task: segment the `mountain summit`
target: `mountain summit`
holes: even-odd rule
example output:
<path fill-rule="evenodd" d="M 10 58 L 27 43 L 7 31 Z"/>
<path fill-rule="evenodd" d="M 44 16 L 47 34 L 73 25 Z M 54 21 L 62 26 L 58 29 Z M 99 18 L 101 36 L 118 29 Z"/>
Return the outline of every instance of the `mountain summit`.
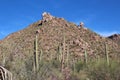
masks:
<path fill-rule="evenodd" d="M 44 12 L 42 15 L 42 20 L 44 21 L 48 21 L 53 19 L 54 18 L 51 14 L 50 16 L 50 13 Z"/>

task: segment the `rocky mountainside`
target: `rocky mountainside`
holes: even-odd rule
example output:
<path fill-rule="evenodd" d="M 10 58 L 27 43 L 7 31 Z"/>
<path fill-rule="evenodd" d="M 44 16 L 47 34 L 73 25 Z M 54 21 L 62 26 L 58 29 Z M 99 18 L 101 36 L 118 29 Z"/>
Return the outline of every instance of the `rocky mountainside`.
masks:
<path fill-rule="evenodd" d="M 120 52 L 118 44 L 110 39 L 103 37 L 102 37 L 98 34 L 83 26 L 85 25 L 82 23 L 79 25 L 77 25 L 73 23 L 67 21 L 62 18 L 58 18 L 53 16 L 46 12 L 42 14 L 42 20 L 40 20 L 30 25 L 26 28 L 22 30 L 9 35 L 5 39 L 0 42 L 0 62 L 4 57 L 9 58 L 12 54 L 12 57 L 17 58 L 17 57 L 25 59 L 26 58 L 34 53 L 34 42 L 37 35 L 38 43 L 38 52 L 43 51 L 44 57 L 45 59 L 50 57 L 49 55 L 55 56 L 58 52 L 58 47 L 65 47 L 65 52 L 69 51 L 69 54 L 77 58 L 84 57 L 84 54 L 86 50 L 87 52 L 89 57 L 95 58 L 99 56 L 104 56 L 105 54 L 105 45 L 107 45 L 108 49 L 107 47 L 110 56 L 113 57 L 119 56 L 118 52 L 119 53 Z M 65 43 L 65 46 L 63 46 L 63 43 Z"/>
<path fill-rule="evenodd" d="M 108 37 L 109 38 L 111 39 L 118 44 L 120 47 L 120 34 L 115 34 Z"/>

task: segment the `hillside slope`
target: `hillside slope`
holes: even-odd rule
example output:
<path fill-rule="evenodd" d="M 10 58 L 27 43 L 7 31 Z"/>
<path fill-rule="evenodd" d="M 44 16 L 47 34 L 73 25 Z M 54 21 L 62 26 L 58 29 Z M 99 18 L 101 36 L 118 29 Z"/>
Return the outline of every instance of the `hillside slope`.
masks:
<path fill-rule="evenodd" d="M 108 50 L 111 57 L 119 56 L 116 54 L 120 52 L 119 47 L 116 43 L 111 40 L 107 38 L 102 37 L 96 33 L 88 29 L 83 26 L 78 26 L 75 24 L 67 21 L 62 18 L 58 18 L 53 16 L 48 13 L 43 13 L 42 15 L 43 19 L 30 25 L 26 28 L 23 30 L 13 33 L 8 36 L 3 40 L 2 41 L 0 45 L 0 60 L 1 62 L 4 57 L 8 58 L 11 54 L 14 58 L 20 57 L 19 58 L 27 59 L 26 58 L 34 53 L 34 42 L 37 34 L 38 40 L 38 52 L 40 52 L 42 48 L 44 54 L 44 58 L 48 58 L 51 57 L 47 55 L 54 55 L 59 52 L 57 52 L 58 47 L 63 45 L 64 40 L 66 44 L 66 50 L 68 45 L 69 47 L 69 51 L 70 55 L 77 57 L 77 58 L 84 57 L 84 54 L 86 50 L 89 56 L 90 57 L 95 58 L 98 56 L 104 56 L 105 54 L 105 43 L 108 47 Z"/>

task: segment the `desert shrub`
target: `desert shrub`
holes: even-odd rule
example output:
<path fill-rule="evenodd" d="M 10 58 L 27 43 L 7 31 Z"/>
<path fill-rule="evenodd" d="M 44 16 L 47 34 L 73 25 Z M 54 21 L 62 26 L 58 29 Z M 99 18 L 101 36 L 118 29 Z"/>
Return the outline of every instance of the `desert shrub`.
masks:
<path fill-rule="evenodd" d="M 76 72 L 80 72 L 80 70 L 84 70 L 82 69 L 86 67 L 84 62 L 83 61 L 79 61 L 77 62 L 76 62 L 75 66 Z"/>
<path fill-rule="evenodd" d="M 106 60 L 102 60 L 98 63 L 99 62 L 95 62 L 91 64 L 90 63 L 88 68 L 89 69 L 87 69 L 89 77 L 91 80 L 120 80 L 120 74 L 119 76 L 120 72 L 120 64 L 119 64 L 115 61 L 111 61 L 109 66 L 107 65 Z"/>
<path fill-rule="evenodd" d="M 61 66 L 61 64 L 59 60 L 53 59 L 49 62 L 51 62 L 52 67 L 56 68 L 60 68 Z"/>

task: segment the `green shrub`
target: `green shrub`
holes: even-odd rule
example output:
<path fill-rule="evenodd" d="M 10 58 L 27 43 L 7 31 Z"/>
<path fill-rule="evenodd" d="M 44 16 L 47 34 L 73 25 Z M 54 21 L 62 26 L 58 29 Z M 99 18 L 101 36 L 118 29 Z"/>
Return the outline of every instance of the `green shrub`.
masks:
<path fill-rule="evenodd" d="M 75 68 L 78 73 L 79 71 L 84 69 L 85 67 L 85 63 L 81 61 L 79 61 L 75 64 Z"/>
<path fill-rule="evenodd" d="M 88 70 L 88 74 L 91 80 L 120 80 L 120 74 L 119 76 L 120 72 L 120 64 L 119 64 L 115 61 L 111 61 L 110 65 L 108 67 L 108 63 L 107 65 L 106 60 L 101 60 L 99 63 L 95 62 L 91 64 L 89 64 Z"/>

